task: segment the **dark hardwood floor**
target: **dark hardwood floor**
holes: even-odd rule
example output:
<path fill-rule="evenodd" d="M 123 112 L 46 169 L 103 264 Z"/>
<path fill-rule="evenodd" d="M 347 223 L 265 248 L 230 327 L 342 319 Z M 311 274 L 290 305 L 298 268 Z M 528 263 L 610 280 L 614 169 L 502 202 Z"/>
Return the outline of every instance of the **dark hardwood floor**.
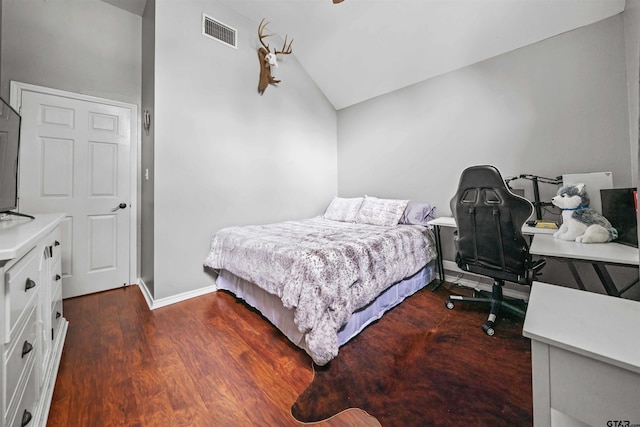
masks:
<path fill-rule="evenodd" d="M 290 415 L 291 405 L 312 380 L 313 374 L 310 357 L 294 346 L 270 324 L 259 315 L 227 293 L 217 292 L 165 307 L 150 311 L 138 287 L 131 286 L 106 292 L 64 300 L 64 315 L 70 322 L 47 425 L 76 427 L 109 426 L 300 426 Z M 359 409 L 351 409 L 317 425 L 330 427 L 351 426 L 380 426 L 377 420 Z"/>

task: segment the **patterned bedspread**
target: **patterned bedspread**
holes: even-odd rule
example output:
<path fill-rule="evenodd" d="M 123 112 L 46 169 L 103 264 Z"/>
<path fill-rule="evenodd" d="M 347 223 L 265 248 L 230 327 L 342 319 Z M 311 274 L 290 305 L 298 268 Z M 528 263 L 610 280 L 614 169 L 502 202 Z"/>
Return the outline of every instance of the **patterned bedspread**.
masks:
<path fill-rule="evenodd" d="M 268 292 L 279 296 L 285 307 L 294 309 L 296 326 L 305 336 L 309 351 L 315 363 L 323 365 L 338 354 L 337 332 L 354 311 L 368 304 L 389 286 L 417 272 L 435 256 L 433 235 L 427 228 L 415 225 L 399 225 L 395 227 L 384 227 L 325 220 L 322 216 L 298 221 L 289 221 L 275 224 L 224 228 L 216 233 L 211 240 L 211 249 L 204 265 L 214 269 L 224 269 L 259 286 Z"/>

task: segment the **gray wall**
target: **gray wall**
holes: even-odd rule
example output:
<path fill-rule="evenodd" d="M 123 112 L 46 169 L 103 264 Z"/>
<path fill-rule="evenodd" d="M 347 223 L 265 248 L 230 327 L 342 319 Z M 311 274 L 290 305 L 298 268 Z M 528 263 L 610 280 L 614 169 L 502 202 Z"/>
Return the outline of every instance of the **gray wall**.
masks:
<path fill-rule="evenodd" d="M 638 186 L 639 169 L 640 143 L 639 134 L 640 112 L 640 10 L 640 0 L 627 0 L 624 13 L 625 43 L 629 113 L 629 132 L 631 147 L 632 172 L 634 173 L 633 186 Z M 634 299 L 640 300 L 640 286 L 636 286 L 623 296 Z M 640 237 L 640 217 L 638 229 Z"/>
<path fill-rule="evenodd" d="M 634 175 L 633 183 L 637 186 L 639 164 L 638 160 L 639 152 L 638 148 L 639 136 L 639 126 L 640 108 L 639 93 L 640 89 L 639 85 L 640 79 L 640 0 L 627 0 L 624 13 L 625 45 L 625 51 L 626 61 L 629 114 L 629 139 L 631 143 L 631 149 L 632 171 Z"/>
<path fill-rule="evenodd" d="M 0 0 L 0 64 L 2 63 L 2 18 L 3 0 Z M 0 82 L 2 81 L 2 68 L 0 65 Z M 0 95 L 2 95 L 1 91 L 0 90 Z M 7 101 L 8 103 L 8 98 Z"/>
<path fill-rule="evenodd" d="M 99 0 L 2 0 L 2 33 L 0 71 L 0 92 L 5 99 L 9 98 L 10 81 L 16 81 L 140 105 L 141 89 L 141 17 L 112 6 Z M 139 141 L 134 141 L 136 149 Z"/>
<path fill-rule="evenodd" d="M 308 217 L 322 213 L 329 200 L 337 194 L 337 123 L 335 111 L 295 58 L 295 41 L 292 55 L 285 56 L 274 74 L 283 81 L 278 87 L 270 86 L 262 96 L 258 95 L 257 24 L 214 2 L 157 0 L 155 4 L 155 105 L 153 185 L 154 197 L 154 298 L 159 299 L 213 285 L 202 265 L 212 234 L 224 226 L 271 222 L 288 219 Z M 200 34 L 203 12 L 238 30 L 239 47 L 234 49 Z M 286 29 L 270 28 L 277 33 Z"/>
<path fill-rule="evenodd" d="M 14 80 L 138 104 L 141 115 L 146 108 L 152 115 L 150 136 L 141 131 L 139 270 L 154 298 L 164 298 L 210 286 L 214 283 L 202 267 L 211 234 L 226 225 L 266 222 L 311 216 L 322 212 L 328 200 L 337 193 L 337 167 L 336 112 L 296 60 L 294 54 L 285 58 L 275 73 L 283 81 L 280 87 L 270 87 L 262 97 L 257 94 L 258 69 L 256 32 L 257 24 L 207 1 L 149 1 L 151 17 L 142 18 L 98 0 L 3 0 L 2 57 L 0 89 L 8 97 L 9 81 Z M 204 11 L 239 30 L 239 50 L 231 49 L 201 35 L 201 20 Z M 147 168 L 151 179 L 143 179 Z"/>
<path fill-rule="evenodd" d="M 472 164 L 488 163 L 497 166 L 505 177 L 525 173 L 551 177 L 565 173 L 612 171 L 615 186 L 629 186 L 632 181 L 629 136 L 623 20 L 621 15 L 423 82 L 339 111 L 339 190 L 342 195 L 376 194 L 428 201 L 437 206 L 438 215 L 450 215 L 449 200 L 455 191 L 461 171 Z"/>
<path fill-rule="evenodd" d="M 613 170 L 616 186 L 637 185 L 639 13 L 638 0 L 628 0 L 625 15 L 595 24 L 355 106 L 336 113 L 296 61 L 294 54 L 286 58 L 275 74 L 284 81 L 279 88 L 269 87 L 263 97 L 257 96 L 256 24 L 210 2 L 175 2 L 159 0 L 159 20 L 141 18 L 97 0 L 2 0 L 0 91 L 7 98 L 10 79 L 137 104 L 153 113 L 150 137 L 141 132 L 141 177 L 148 167 L 151 179 L 141 181 L 141 275 L 157 299 L 204 287 L 213 283 L 201 267 L 211 233 L 226 225 L 265 222 L 312 215 L 322 211 L 339 186 L 341 195 L 377 194 L 382 197 L 402 197 L 433 202 L 445 216 L 461 169 L 473 162 L 495 163 L 507 175 L 527 172 L 551 177 L 563 172 Z M 200 36 L 200 19 L 203 11 L 240 30 L 240 49 L 234 50 Z"/>
<path fill-rule="evenodd" d="M 139 214 L 141 219 L 139 228 L 140 256 L 139 268 L 142 281 L 152 295 L 154 294 L 154 184 L 153 175 L 154 167 L 155 98 L 155 0 L 147 0 L 142 21 L 142 98 L 141 118 L 147 110 L 151 118 L 148 133 L 143 127 L 141 135 L 141 164 L 140 207 Z"/>
<path fill-rule="evenodd" d="M 70 1 L 66 0 L 3 0 L 2 55 L 0 90 L 3 97 L 9 97 L 9 81 L 13 80 L 140 105 L 141 81 L 140 57 L 141 53 L 141 17 L 114 7 L 99 0 Z"/>
<path fill-rule="evenodd" d="M 338 111 L 339 169 L 339 192 L 343 197 L 368 194 L 430 202 L 437 207 L 437 216 L 450 216 L 449 202 L 456 189 L 461 171 L 469 165 L 488 163 L 498 167 L 506 177 L 525 173 L 553 177 L 566 173 L 613 171 L 614 187 L 636 186 L 637 177 L 637 135 L 630 144 L 630 113 L 630 106 L 627 91 L 627 70 L 624 23 L 623 16 L 619 15 L 603 21 L 420 83 L 351 107 Z M 566 266 L 550 262 L 540 280 L 573 285 Z M 451 230 L 444 230 L 443 235 L 444 258 L 451 261 L 454 257 Z M 586 268 L 580 270 L 596 292 L 601 290 L 596 275 Z M 514 186 L 525 188 L 527 198 L 533 199 L 530 181 L 513 181 Z M 541 184 L 544 200 L 549 200 L 558 187 Z"/>

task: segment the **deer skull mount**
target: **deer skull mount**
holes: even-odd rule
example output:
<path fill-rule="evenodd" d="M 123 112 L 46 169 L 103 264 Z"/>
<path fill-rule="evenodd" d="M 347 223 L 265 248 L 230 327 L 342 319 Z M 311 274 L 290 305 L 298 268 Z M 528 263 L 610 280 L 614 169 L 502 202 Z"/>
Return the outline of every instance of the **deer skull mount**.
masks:
<path fill-rule="evenodd" d="M 258 54 L 260 65 L 260 72 L 258 88 L 259 95 L 262 95 L 270 83 L 274 85 L 281 81 L 274 78 L 271 73 L 271 67 L 273 66 L 277 67 L 277 55 L 284 55 L 292 53 L 291 44 L 292 46 L 293 38 L 287 46 L 287 35 L 285 38 L 283 46 L 281 50 L 273 49 L 272 53 L 269 46 L 264 40 L 265 38 L 274 35 L 272 34 L 263 34 L 268 24 L 264 19 L 260 23 L 258 29 L 258 35 L 261 46 L 258 49 Z"/>

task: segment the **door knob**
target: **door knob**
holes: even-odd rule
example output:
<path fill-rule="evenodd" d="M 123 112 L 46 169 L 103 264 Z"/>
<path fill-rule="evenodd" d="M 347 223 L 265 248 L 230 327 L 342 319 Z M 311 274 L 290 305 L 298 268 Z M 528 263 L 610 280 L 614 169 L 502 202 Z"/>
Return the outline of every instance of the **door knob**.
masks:
<path fill-rule="evenodd" d="M 110 211 L 115 212 L 120 209 L 124 209 L 128 206 L 127 205 L 126 203 L 121 203 Z"/>

